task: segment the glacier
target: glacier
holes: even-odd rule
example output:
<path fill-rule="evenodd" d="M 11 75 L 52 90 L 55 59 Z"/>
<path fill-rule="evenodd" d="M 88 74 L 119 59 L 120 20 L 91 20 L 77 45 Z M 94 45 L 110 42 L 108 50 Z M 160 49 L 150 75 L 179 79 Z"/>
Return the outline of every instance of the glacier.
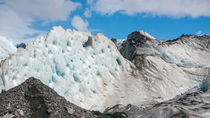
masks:
<path fill-rule="evenodd" d="M 112 41 L 105 37 L 101 34 L 92 35 L 87 32 L 78 32 L 74 30 L 65 30 L 60 27 L 54 27 L 48 34 L 46 38 L 42 37 L 37 39 L 33 42 L 27 45 L 26 49 L 18 48 L 17 53 L 11 56 L 1 64 L 0 75 L 0 89 L 5 89 L 7 90 L 13 87 L 18 85 L 27 79 L 32 76 L 40 79 L 44 83 L 52 88 L 61 95 L 66 97 L 70 101 L 82 107 L 90 109 L 99 109 L 107 107 L 106 105 L 112 105 L 116 102 L 110 103 L 109 100 L 110 98 L 115 97 L 120 85 L 120 79 L 124 70 L 129 69 L 129 62 L 123 59 L 123 58 Z"/>
<path fill-rule="evenodd" d="M 71 102 L 83 108 L 103 111 L 105 108 L 113 106 L 117 104 L 132 104 L 140 106 L 146 106 L 172 98 L 179 94 L 183 93 L 187 90 L 196 86 L 205 78 L 210 75 L 208 61 L 210 58 L 208 48 L 205 48 L 205 51 L 193 48 L 203 45 L 191 36 L 193 43 L 184 43 L 179 40 L 174 42 L 160 41 L 143 31 L 134 32 L 128 36 L 128 38 L 116 44 L 102 34 L 100 33 L 93 35 L 88 32 L 77 32 L 79 31 L 69 29 L 65 30 L 59 26 L 53 28 L 47 35 L 46 37 L 41 37 L 30 43 L 28 43 L 25 49 L 19 47 L 16 53 L 11 55 L 0 63 L 0 90 L 6 89 L 7 90 L 20 84 L 30 77 L 39 78 L 42 82 L 55 90 L 60 95 L 64 97 Z"/>

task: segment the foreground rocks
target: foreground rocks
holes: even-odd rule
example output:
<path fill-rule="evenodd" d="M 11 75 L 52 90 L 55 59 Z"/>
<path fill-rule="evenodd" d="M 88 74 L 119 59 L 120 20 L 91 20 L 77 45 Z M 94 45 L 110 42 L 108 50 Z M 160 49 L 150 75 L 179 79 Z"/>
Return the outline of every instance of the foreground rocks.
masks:
<path fill-rule="evenodd" d="M 0 95 L 0 117 L 5 118 L 11 117 L 22 118 L 91 118 L 96 117 L 90 112 L 92 111 L 85 110 L 67 101 L 62 97 L 60 96 L 53 90 L 47 86 L 43 84 L 38 80 L 34 78 L 30 78 L 20 85 L 7 91 L 3 91 Z"/>

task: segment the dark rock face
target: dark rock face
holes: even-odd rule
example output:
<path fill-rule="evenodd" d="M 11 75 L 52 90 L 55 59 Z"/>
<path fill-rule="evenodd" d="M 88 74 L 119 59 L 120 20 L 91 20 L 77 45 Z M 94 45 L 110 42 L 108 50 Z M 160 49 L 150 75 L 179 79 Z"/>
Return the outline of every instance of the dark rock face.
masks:
<path fill-rule="evenodd" d="M 24 98 L 29 102 L 30 108 L 32 112 L 32 116 L 39 118 L 43 117 L 45 118 L 49 117 L 49 114 L 45 111 L 47 111 L 47 107 L 46 105 L 43 97 L 36 87 L 35 85 L 31 85 L 33 86 L 29 87 L 27 93 L 25 93 Z"/>
<path fill-rule="evenodd" d="M 87 47 L 92 46 L 93 41 L 91 40 L 94 40 L 90 37 L 88 37 L 88 39 L 83 45 L 83 47 Z"/>
<path fill-rule="evenodd" d="M 25 43 L 21 43 L 17 45 L 16 44 L 16 48 L 24 48 L 25 49 L 26 48 L 26 44 Z"/>
<path fill-rule="evenodd" d="M 39 80 L 32 78 L 30 78 L 20 85 L 16 87 L 4 92 L 0 94 L 0 117 L 6 118 L 6 116 L 10 117 L 23 118 L 91 118 L 96 117 L 91 111 L 85 110 L 67 101 L 62 97 L 58 95 L 55 91 L 43 84 Z"/>
<path fill-rule="evenodd" d="M 129 60 L 135 64 L 140 70 L 144 64 L 145 57 L 149 55 L 153 55 L 153 54 L 152 50 L 151 52 L 152 44 L 159 44 L 161 41 L 154 38 L 147 34 L 146 35 L 144 31 L 138 31 L 134 32 L 129 35 L 128 35 L 127 39 L 120 44 L 119 49 L 119 50 L 123 57 Z"/>
<path fill-rule="evenodd" d="M 116 38 L 112 38 L 111 41 L 116 44 L 117 44 L 117 39 Z"/>

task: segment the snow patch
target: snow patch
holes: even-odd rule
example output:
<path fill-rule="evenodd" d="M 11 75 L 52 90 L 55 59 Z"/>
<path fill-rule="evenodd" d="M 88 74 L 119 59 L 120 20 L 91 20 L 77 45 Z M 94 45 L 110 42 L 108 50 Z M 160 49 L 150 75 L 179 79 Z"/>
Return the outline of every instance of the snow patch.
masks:
<path fill-rule="evenodd" d="M 139 34 L 143 34 L 142 35 L 151 39 L 157 39 L 146 32 L 142 30 L 138 31 L 141 33 Z"/>

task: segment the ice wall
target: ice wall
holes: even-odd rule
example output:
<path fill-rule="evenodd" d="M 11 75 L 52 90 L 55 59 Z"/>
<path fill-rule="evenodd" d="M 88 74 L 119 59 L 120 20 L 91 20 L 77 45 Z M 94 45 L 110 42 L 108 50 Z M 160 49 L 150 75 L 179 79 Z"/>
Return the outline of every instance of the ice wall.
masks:
<path fill-rule="evenodd" d="M 120 75 L 123 71 L 127 62 L 123 58 L 118 51 L 115 45 L 111 40 L 107 38 L 102 34 L 91 35 L 90 33 L 86 32 L 78 32 L 74 30 L 65 30 L 60 27 L 54 27 L 48 34 L 46 38 L 42 37 L 27 45 L 26 49 L 20 48 L 16 54 L 12 56 L 1 65 L 0 74 L 0 89 L 8 89 L 18 85 L 30 77 L 38 78 L 44 83 L 52 88 L 57 92 L 72 102 L 84 108 L 93 109 L 100 109 L 107 105 L 103 103 L 110 96 L 115 96 L 114 89 L 118 87 L 119 88 Z"/>

